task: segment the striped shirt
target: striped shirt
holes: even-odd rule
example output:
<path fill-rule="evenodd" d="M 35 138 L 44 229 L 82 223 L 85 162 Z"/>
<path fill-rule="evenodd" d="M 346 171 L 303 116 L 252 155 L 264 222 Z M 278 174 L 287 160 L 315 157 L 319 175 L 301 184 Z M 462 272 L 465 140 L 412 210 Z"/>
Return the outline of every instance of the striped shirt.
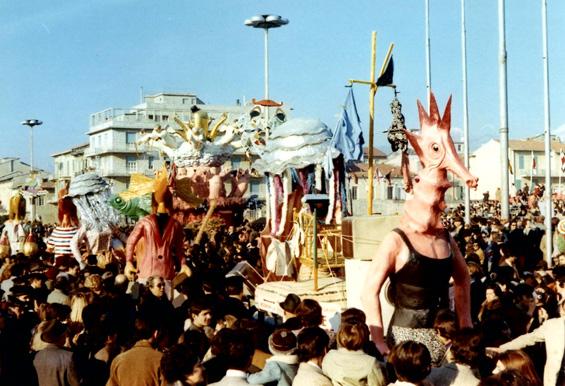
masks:
<path fill-rule="evenodd" d="M 65 255 L 72 255 L 72 252 L 70 244 L 73 237 L 78 230 L 78 227 L 74 226 L 68 227 L 57 226 L 52 232 L 47 241 L 47 245 L 48 249 L 53 251 L 55 257 Z"/>

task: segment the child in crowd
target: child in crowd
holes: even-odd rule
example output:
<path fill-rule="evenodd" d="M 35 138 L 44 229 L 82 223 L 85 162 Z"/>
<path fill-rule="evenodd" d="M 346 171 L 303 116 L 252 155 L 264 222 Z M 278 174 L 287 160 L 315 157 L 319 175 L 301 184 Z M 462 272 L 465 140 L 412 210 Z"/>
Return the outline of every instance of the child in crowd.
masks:
<path fill-rule="evenodd" d="M 291 386 L 298 369 L 298 358 L 294 353 L 297 343 L 297 339 L 292 331 L 285 329 L 280 329 L 271 334 L 268 340 L 269 348 L 273 356 L 267 360 L 265 366 L 262 371 L 248 376 L 247 381 L 251 384 L 262 384 L 266 386 Z"/>
<path fill-rule="evenodd" d="M 425 345 L 412 341 L 405 341 L 394 347 L 388 360 L 392 365 L 397 378 L 397 381 L 388 385 L 403 386 L 426 386 L 431 385 L 424 381 L 431 371 L 431 357 L 429 352 Z"/>

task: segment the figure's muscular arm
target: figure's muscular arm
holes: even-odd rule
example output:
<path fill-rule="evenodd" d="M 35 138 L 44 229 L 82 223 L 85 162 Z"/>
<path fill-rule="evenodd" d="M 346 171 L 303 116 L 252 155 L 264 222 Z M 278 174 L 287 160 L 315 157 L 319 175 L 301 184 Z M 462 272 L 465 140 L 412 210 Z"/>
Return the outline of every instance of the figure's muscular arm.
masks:
<path fill-rule="evenodd" d="M 363 289 L 362 299 L 363 307 L 367 317 L 367 323 L 371 333 L 371 337 L 378 350 L 384 355 L 389 354 L 389 349 L 384 341 L 383 321 L 379 296 L 381 289 L 389 274 L 395 270 L 396 258 L 401 247 L 401 242 L 399 238 L 395 233 L 391 232 L 385 238 L 378 248 L 367 273 Z"/>
<path fill-rule="evenodd" d="M 132 272 L 137 272 L 133 265 L 134 258 L 135 248 L 140 239 L 144 236 L 144 225 L 143 221 L 139 221 L 135 226 L 127 239 L 125 255 L 126 253 L 126 261 L 125 272 L 131 271 Z"/>
<path fill-rule="evenodd" d="M 470 312 L 470 277 L 466 263 L 454 239 L 450 235 L 450 244 L 454 259 L 454 268 L 453 273 L 455 296 L 455 306 L 460 328 L 468 327 L 472 327 L 472 322 Z"/>

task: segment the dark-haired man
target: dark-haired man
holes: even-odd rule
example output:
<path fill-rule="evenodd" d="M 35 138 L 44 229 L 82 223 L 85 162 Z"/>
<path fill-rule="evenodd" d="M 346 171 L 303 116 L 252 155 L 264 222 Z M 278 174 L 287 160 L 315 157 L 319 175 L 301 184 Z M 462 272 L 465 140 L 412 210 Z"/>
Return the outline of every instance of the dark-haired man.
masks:
<path fill-rule="evenodd" d="M 242 330 L 230 330 L 226 335 L 224 345 L 225 349 L 224 353 L 228 367 L 226 374 L 221 380 L 215 383 L 211 383 L 210 386 L 241 386 L 248 385 L 246 372 L 250 365 L 253 357 L 254 351 L 253 340 L 249 333 Z"/>
<path fill-rule="evenodd" d="M 110 376 L 106 386 L 137 386 L 160 385 L 164 383 L 160 368 L 160 362 L 163 354 L 154 348 L 159 332 L 159 327 L 154 317 L 148 315 L 140 314 L 136 317 L 135 326 L 136 334 L 138 340 L 132 348 L 118 355 L 112 362 L 110 370 Z"/>

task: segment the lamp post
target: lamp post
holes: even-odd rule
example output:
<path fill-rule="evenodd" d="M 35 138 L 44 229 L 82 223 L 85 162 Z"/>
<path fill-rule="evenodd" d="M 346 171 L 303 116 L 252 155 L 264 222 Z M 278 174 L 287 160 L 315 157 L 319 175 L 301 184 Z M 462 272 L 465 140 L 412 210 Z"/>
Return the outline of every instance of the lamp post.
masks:
<path fill-rule="evenodd" d="M 278 28 L 289 23 L 289 20 L 276 15 L 258 15 L 244 21 L 244 25 L 255 28 L 260 28 L 264 30 L 264 71 L 265 75 L 264 84 L 264 98 L 269 100 L 269 66 L 268 43 L 268 30 L 271 28 Z"/>
<path fill-rule="evenodd" d="M 35 119 L 28 119 L 21 122 L 21 124 L 30 127 L 30 173 L 32 179 L 33 177 L 33 128 L 36 126 L 42 125 L 42 121 Z M 35 195 L 32 191 L 31 200 L 31 206 L 30 213 L 32 222 L 35 218 L 35 203 L 34 201 Z"/>

